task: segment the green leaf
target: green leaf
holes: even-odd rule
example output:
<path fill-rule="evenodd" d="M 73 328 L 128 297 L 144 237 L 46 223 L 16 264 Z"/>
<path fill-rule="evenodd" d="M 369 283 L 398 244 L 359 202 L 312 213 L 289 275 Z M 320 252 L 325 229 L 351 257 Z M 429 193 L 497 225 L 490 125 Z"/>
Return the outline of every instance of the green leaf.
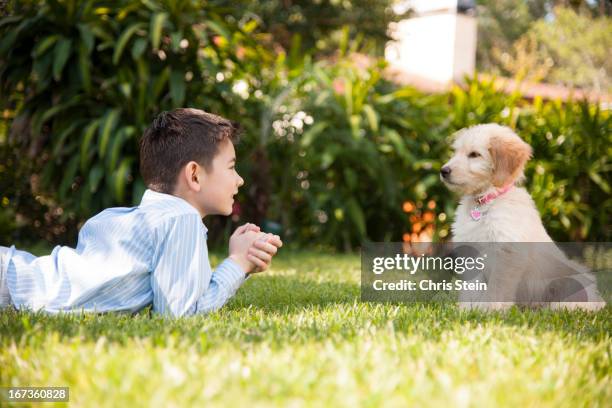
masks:
<path fill-rule="evenodd" d="M 344 177 L 345 182 L 347 187 L 352 190 L 356 188 L 358 183 L 358 178 L 356 173 L 351 169 L 347 167 L 343 169 Z"/>
<path fill-rule="evenodd" d="M 160 95 L 166 84 L 170 76 L 170 67 L 166 66 L 161 72 L 157 78 L 153 83 L 151 94 L 151 98 L 156 101 L 160 96 Z"/>
<path fill-rule="evenodd" d="M 135 40 L 131 51 L 132 57 L 134 60 L 138 60 L 143 54 L 146 49 L 147 45 L 147 40 L 143 38 L 139 38 Z"/>
<path fill-rule="evenodd" d="M 205 23 L 213 30 L 213 31 L 223 37 L 229 41 L 231 38 L 231 36 L 229 32 L 226 28 L 224 24 L 211 20 L 210 20 Z"/>
<path fill-rule="evenodd" d="M 91 90 L 90 60 L 89 53 L 85 44 L 81 43 L 79 50 L 79 70 L 83 87 L 84 90 L 89 93 Z"/>
<path fill-rule="evenodd" d="M 65 38 L 61 38 L 57 43 L 55 47 L 54 53 L 53 70 L 53 76 L 55 81 L 59 81 L 64 67 L 70 55 L 72 43 L 72 40 Z"/>
<path fill-rule="evenodd" d="M 103 27 L 99 25 L 92 25 L 94 26 L 90 26 L 91 30 L 95 37 L 98 37 L 106 43 L 114 43 L 115 39 L 113 37 L 109 32 L 105 31 Z"/>
<path fill-rule="evenodd" d="M 102 179 L 104 175 L 104 170 L 100 164 L 95 164 L 89 173 L 88 182 L 89 190 L 92 194 L 98 191 L 99 184 Z"/>
<path fill-rule="evenodd" d="M 150 22 L 150 37 L 152 48 L 155 50 L 159 49 L 159 46 L 161 38 L 162 29 L 164 24 L 167 19 L 167 14 L 162 12 L 163 13 L 158 13 L 154 14 Z"/>
<path fill-rule="evenodd" d="M 328 124 L 324 121 L 319 121 L 305 131 L 300 140 L 300 144 L 303 148 L 307 148 L 319 134 L 327 128 Z"/>
<path fill-rule="evenodd" d="M 252 32 L 258 27 L 259 23 L 256 19 L 252 19 L 243 25 L 242 30 L 247 34 Z"/>
<path fill-rule="evenodd" d="M 94 120 L 86 127 L 82 137 L 80 149 L 80 167 L 82 172 L 85 172 L 87 168 L 89 159 L 89 153 L 91 144 L 96 131 L 99 125 L 99 120 Z"/>
<path fill-rule="evenodd" d="M 407 163 L 416 159 L 414 156 L 410 151 L 411 150 L 406 149 L 405 144 L 399 133 L 395 129 L 391 129 L 384 127 L 384 136 L 390 141 L 399 157 L 403 159 Z"/>
<path fill-rule="evenodd" d="M 62 180 L 58 190 L 58 194 L 61 200 L 65 200 L 68 190 L 70 189 L 75 178 L 79 163 L 79 158 L 75 155 L 68 163 L 64 168 Z"/>
<path fill-rule="evenodd" d="M 337 156 L 341 149 L 341 147 L 337 145 L 331 145 L 324 150 L 321 154 L 321 170 L 325 170 L 331 166 L 335 161 Z"/>
<path fill-rule="evenodd" d="M 346 78 L 345 77 L 343 81 L 344 83 L 344 99 L 345 105 L 346 115 L 349 116 L 353 115 L 353 84 L 350 79 Z"/>
<path fill-rule="evenodd" d="M 384 153 L 389 153 L 393 151 L 393 147 L 391 145 L 382 143 L 384 144 L 379 144 L 378 147 L 379 150 Z"/>
<path fill-rule="evenodd" d="M 132 36 L 138 29 L 144 27 L 144 23 L 135 23 L 123 31 L 117 42 L 113 55 L 112 61 L 114 65 L 117 65 L 119 61 L 125 47 Z"/>
<path fill-rule="evenodd" d="M 351 132 L 353 136 L 356 139 L 360 139 L 361 117 L 357 115 L 351 115 L 349 119 L 350 126 L 351 128 Z"/>
<path fill-rule="evenodd" d="M 49 72 L 51 68 L 53 60 L 53 53 L 48 53 L 40 58 L 35 59 L 32 66 L 32 70 L 35 77 L 35 81 L 40 83 L 49 82 L 50 77 Z M 38 86 L 37 89 L 39 91 L 42 89 Z"/>
<path fill-rule="evenodd" d="M 290 67 L 295 69 L 298 66 L 303 54 L 302 53 L 302 47 L 301 42 L 302 40 L 300 35 L 296 33 L 292 37 L 291 42 L 291 46 L 289 52 L 289 58 L 288 62 Z"/>
<path fill-rule="evenodd" d="M 55 35 L 51 35 L 46 37 L 36 45 L 32 54 L 33 57 L 36 58 L 40 57 L 43 54 L 52 46 L 59 40 L 60 36 L 56 34 Z"/>
<path fill-rule="evenodd" d="M 125 187 L 128 182 L 128 178 L 130 171 L 132 159 L 128 158 L 124 158 L 120 164 L 118 169 L 113 174 L 113 188 L 115 199 L 120 203 L 124 202 L 125 198 Z"/>
<path fill-rule="evenodd" d="M 332 87 L 333 83 L 333 82 L 332 78 L 328 75 L 324 69 L 323 69 L 318 65 L 314 65 L 313 70 L 315 78 L 323 84 L 328 87 Z"/>
<path fill-rule="evenodd" d="M 110 142 L 109 150 L 109 154 L 106 158 L 106 166 L 107 170 L 113 172 L 116 168 L 118 159 L 125 139 L 124 132 L 125 128 L 121 128 L 115 135 Z"/>
<path fill-rule="evenodd" d="M 56 115 L 61 112 L 77 104 L 81 101 L 81 95 L 77 95 L 72 98 L 64 103 L 58 104 L 46 110 L 39 116 L 32 118 L 32 126 L 33 134 L 38 135 L 43 125 Z"/>
<path fill-rule="evenodd" d="M 12 30 L 7 33 L 7 34 L 3 36 L 2 40 L 0 42 L 0 55 L 6 55 L 7 51 L 11 50 L 17 38 L 18 34 L 18 32 L 14 30 Z"/>
<path fill-rule="evenodd" d="M 110 154 L 108 157 L 108 169 L 112 171 L 112 170 L 116 169 L 117 164 L 119 160 L 122 148 L 126 141 L 130 139 L 135 133 L 136 129 L 132 126 L 127 126 L 122 128 L 118 133 L 117 131 L 117 137 L 113 138 L 112 145 L 110 148 Z"/>
<path fill-rule="evenodd" d="M 346 54 L 349 38 L 350 34 L 350 30 L 348 26 L 344 25 L 342 28 L 341 33 L 339 47 L 339 55 L 341 56 L 345 56 Z"/>
<path fill-rule="evenodd" d="M 378 130 L 379 120 L 377 112 L 373 109 L 371 105 L 367 104 L 364 104 L 362 108 L 364 112 L 369 123 L 370 127 L 372 131 L 377 132 Z"/>
<path fill-rule="evenodd" d="M 0 20 L 0 27 L 10 24 L 18 22 L 24 17 L 22 16 L 9 16 L 1 19 Z"/>
<path fill-rule="evenodd" d="M 605 193 L 609 194 L 610 192 L 610 186 L 600 175 L 595 172 L 591 171 L 588 172 L 589 176 L 593 182 L 597 184 Z"/>
<path fill-rule="evenodd" d="M 78 24 L 78 28 L 81 36 L 82 43 L 84 44 L 87 54 L 91 53 L 94 47 L 95 41 L 94 34 L 92 30 L 90 29 L 88 25 L 84 24 Z"/>
<path fill-rule="evenodd" d="M 113 109 L 108 112 L 105 116 L 99 128 L 99 135 L 98 154 L 100 158 L 105 158 L 106 152 L 110 139 L 112 133 L 117 123 L 119 117 L 120 111 L 117 109 Z"/>
<path fill-rule="evenodd" d="M 184 73 L 181 71 L 172 71 L 170 75 L 170 93 L 174 107 L 181 107 L 185 98 L 185 88 Z"/>
<path fill-rule="evenodd" d="M 174 53 L 178 53 L 180 49 L 180 41 L 182 40 L 183 36 L 181 32 L 175 32 L 170 35 L 171 42 L 171 46 L 172 50 Z"/>
<path fill-rule="evenodd" d="M 351 197 L 346 204 L 346 209 L 349 216 L 351 220 L 354 224 L 359 234 L 362 240 L 366 235 L 366 230 L 365 217 L 362 210 L 360 206 L 355 199 L 356 198 Z"/>
<path fill-rule="evenodd" d="M 62 131 L 53 143 L 53 148 L 52 152 L 54 157 L 60 157 L 62 154 L 62 150 L 67 139 L 72 133 L 81 123 L 80 121 L 74 121 L 72 124 Z"/>

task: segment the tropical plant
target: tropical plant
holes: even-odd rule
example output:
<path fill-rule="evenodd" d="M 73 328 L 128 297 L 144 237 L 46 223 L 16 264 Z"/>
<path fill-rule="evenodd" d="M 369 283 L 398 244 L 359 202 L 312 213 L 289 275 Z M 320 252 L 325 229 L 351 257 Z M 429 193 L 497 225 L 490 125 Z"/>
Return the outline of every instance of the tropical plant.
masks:
<path fill-rule="evenodd" d="M 229 231 L 233 221 L 254 221 L 298 244 L 331 246 L 343 249 L 354 248 L 364 241 L 446 239 L 457 201 L 438 180 L 439 167 L 448 157 L 448 136 L 461 127 L 495 121 L 512 127 L 534 147 L 534 158 L 527 167 L 527 185 L 552 236 L 558 240 L 610 240 L 610 235 L 612 124 L 609 111 L 587 102 L 527 101 L 518 93 L 508 95 L 496 88 L 494 80 L 468 79 L 466 85 L 438 95 L 426 95 L 412 88 L 399 86 L 383 79 L 384 62 L 358 53 L 363 43 L 349 40 L 350 29 L 343 30 L 337 55 L 315 62 L 310 54 L 304 54 L 301 36 L 294 35 L 289 48 L 269 52 L 270 37 L 258 30 L 258 18 L 223 4 L 180 0 L 156 1 L 118 0 L 112 4 L 99 0 L 33 1 L 9 2 L 10 15 L 0 21 L 0 196 L 0 239 L 4 245 L 13 241 L 15 230 L 38 229 L 48 241 L 66 243 L 75 238 L 78 224 L 106 206 L 138 204 L 144 187 L 137 171 L 137 143 L 139 135 L 157 112 L 179 106 L 196 106 L 239 120 L 247 130 L 238 148 L 238 169 L 248 182 L 240 194 L 240 207 L 231 219 L 206 220 L 213 232 Z"/>
<path fill-rule="evenodd" d="M 400 20 L 406 17 L 409 11 L 398 13 L 393 9 L 394 0 L 319 0 L 315 1 L 305 0 L 262 1 L 256 0 L 239 0 L 248 13 L 256 16 L 264 31 L 270 34 L 271 41 L 288 51 L 292 46 L 296 35 L 301 38 L 301 47 L 310 53 L 334 53 L 338 42 L 342 37 L 342 31 L 348 26 L 353 37 L 361 36 L 370 40 L 377 55 L 382 55 L 386 43 L 389 39 L 387 28 L 389 23 Z M 236 1 L 226 2 L 235 5 Z"/>
<path fill-rule="evenodd" d="M 524 114 L 520 116 L 517 125 L 518 130 L 534 148 L 534 161 L 527 169 L 528 187 L 542 215 L 544 223 L 554 238 L 561 241 L 610 240 L 611 236 L 610 213 L 612 206 L 612 193 L 610 181 L 612 177 L 612 119 L 609 110 L 603 110 L 597 105 L 590 104 L 585 101 L 565 104 L 558 101 L 547 102 L 537 99 L 533 105 L 524 107 Z"/>
<path fill-rule="evenodd" d="M 268 148 L 275 188 L 268 216 L 281 222 L 288 237 L 346 249 L 357 246 L 365 239 L 380 240 L 395 239 L 410 230 L 408 215 L 402 211 L 403 203 L 409 201 L 420 205 L 447 194 L 440 192 L 437 173 L 445 143 L 438 143 L 446 137 L 446 111 L 442 102 L 443 96 L 427 97 L 410 88 L 399 88 L 380 77 L 385 65 L 382 60 L 371 60 L 356 53 L 357 42 L 349 49 L 346 41 L 334 61 L 321 61 L 305 67 L 304 77 L 296 78 L 291 93 L 302 95 L 302 101 L 291 98 L 280 103 L 272 124 L 272 142 Z"/>
<path fill-rule="evenodd" d="M 144 128 L 158 112 L 180 106 L 198 106 L 220 113 L 227 111 L 228 102 L 232 97 L 232 77 L 239 77 L 242 69 L 255 69 L 247 60 L 262 61 L 261 48 L 252 45 L 257 23 L 250 19 L 228 19 L 225 15 L 238 14 L 235 10 L 188 0 L 147 1 L 123 0 L 112 2 L 93 0 L 42 1 L 28 0 L 10 2 L 11 15 L 0 20 L 0 105 L 9 113 L 11 125 L 8 142 L 20 155 L 33 161 L 32 171 L 40 174 L 40 190 L 34 194 L 48 197 L 50 205 L 62 206 L 62 222 L 67 222 L 71 216 L 81 219 L 112 205 L 138 202 L 145 188 L 137 172 L 137 141 Z"/>
<path fill-rule="evenodd" d="M 612 86 L 609 79 L 612 68 L 609 57 L 612 3 L 605 1 L 598 2 L 581 0 L 569 1 L 547 0 L 478 0 L 478 23 L 479 29 L 477 53 L 477 66 L 480 71 L 509 76 L 532 81 L 542 81 L 580 87 L 592 88 L 600 92 L 610 92 Z"/>

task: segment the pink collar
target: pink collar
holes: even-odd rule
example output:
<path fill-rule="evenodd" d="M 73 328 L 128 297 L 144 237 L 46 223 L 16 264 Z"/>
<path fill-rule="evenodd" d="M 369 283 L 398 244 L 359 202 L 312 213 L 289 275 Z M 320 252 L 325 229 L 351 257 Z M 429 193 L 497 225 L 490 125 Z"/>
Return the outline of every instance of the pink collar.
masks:
<path fill-rule="evenodd" d="M 482 196 L 479 196 L 476 200 L 477 204 L 479 205 L 483 205 L 487 204 L 492 201 L 496 198 L 504 194 L 513 188 L 514 185 L 515 184 L 511 183 L 500 189 Z"/>
<path fill-rule="evenodd" d="M 471 218 L 475 221 L 479 221 L 482 217 L 483 213 L 479 207 L 482 205 L 485 205 L 492 201 L 496 198 L 502 195 L 511 190 L 514 185 L 512 182 L 501 189 L 476 198 L 476 206 L 470 210 L 470 214 Z"/>

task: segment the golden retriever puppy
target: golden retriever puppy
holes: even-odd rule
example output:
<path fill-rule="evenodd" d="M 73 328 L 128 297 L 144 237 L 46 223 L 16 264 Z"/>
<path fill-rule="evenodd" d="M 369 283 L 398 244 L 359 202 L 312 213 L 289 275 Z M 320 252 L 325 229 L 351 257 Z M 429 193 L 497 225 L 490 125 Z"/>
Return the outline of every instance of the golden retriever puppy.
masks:
<path fill-rule="evenodd" d="M 462 195 L 452 227 L 453 243 L 483 243 L 475 245 L 489 252 L 490 265 L 479 275 L 471 278 L 485 280 L 489 286 L 485 293 L 460 292 L 460 307 L 467 308 L 503 309 L 515 304 L 561 308 L 596 310 L 606 306 L 597 290 L 594 277 L 584 266 L 568 259 L 554 243 L 544 228 L 534 202 L 527 191 L 518 185 L 524 178 L 524 168 L 532 153 L 532 148 L 509 128 L 495 124 L 484 124 L 460 130 L 456 133 L 453 145 L 454 155 L 441 169 L 440 178 L 452 190 Z"/>

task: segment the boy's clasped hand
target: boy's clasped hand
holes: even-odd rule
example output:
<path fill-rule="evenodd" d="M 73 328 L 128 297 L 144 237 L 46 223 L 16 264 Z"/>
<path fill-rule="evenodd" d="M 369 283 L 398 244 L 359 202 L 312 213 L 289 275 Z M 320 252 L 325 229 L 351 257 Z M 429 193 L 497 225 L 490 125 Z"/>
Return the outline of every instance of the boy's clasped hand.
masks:
<path fill-rule="evenodd" d="M 251 223 L 247 223 L 237 228 L 230 238 L 229 245 L 229 258 L 235 262 L 248 274 L 260 272 L 265 270 L 270 266 L 272 259 L 277 252 L 278 248 L 282 247 L 283 243 L 278 235 L 261 232 L 260 227 Z"/>

